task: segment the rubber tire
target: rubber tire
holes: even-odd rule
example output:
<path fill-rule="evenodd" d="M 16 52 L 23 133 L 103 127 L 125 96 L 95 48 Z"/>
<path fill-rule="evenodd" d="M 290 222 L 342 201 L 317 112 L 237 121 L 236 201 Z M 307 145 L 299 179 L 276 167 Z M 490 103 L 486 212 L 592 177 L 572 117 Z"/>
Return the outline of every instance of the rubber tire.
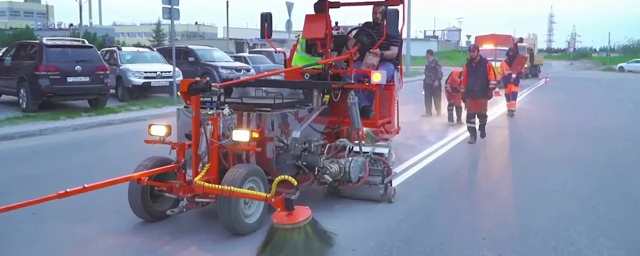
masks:
<path fill-rule="evenodd" d="M 627 71 L 623 68 L 625 67 L 619 67 L 618 70 L 618 72 L 623 73 Z"/>
<path fill-rule="evenodd" d="M 224 196 L 220 196 L 218 200 L 217 211 L 221 222 L 224 229 L 231 234 L 241 236 L 250 235 L 261 228 L 268 211 L 268 203 L 265 202 L 260 217 L 253 223 L 248 223 L 243 220 L 240 211 L 241 204 L 243 199 Z M 252 164 L 239 164 L 230 168 L 221 181 L 221 185 L 242 188 L 246 181 L 252 177 L 257 177 L 263 184 L 264 188 L 268 190 L 270 187 L 264 172 L 259 166 Z M 261 192 L 267 193 L 270 191 L 262 191 Z"/>
<path fill-rule="evenodd" d="M 100 109 L 104 109 L 107 105 L 109 99 L 109 95 L 105 95 L 107 96 L 100 96 L 97 98 L 87 100 L 88 103 L 91 108 L 95 110 Z"/>
<path fill-rule="evenodd" d="M 34 99 L 32 94 L 30 90 L 29 91 L 29 86 L 26 81 L 24 81 L 19 84 L 18 89 L 18 95 L 16 96 L 20 97 L 20 90 L 24 88 L 25 90 L 27 101 L 26 108 L 22 108 L 22 105 L 20 105 L 21 111 L 24 113 L 33 113 L 38 111 L 39 109 L 39 102 Z"/>
<path fill-rule="evenodd" d="M 115 90 L 117 99 L 121 102 L 128 102 L 132 99 L 132 95 L 130 89 L 124 86 L 124 83 L 121 78 L 118 78 L 116 82 L 116 85 Z M 122 97 L 118 91 L 118 90 L 122 90 Z"/>
<path fill-rule="evenodd" d="M 135 181 L 129 181 L 128 192 L 128 200 L 130 208 L 136 217 L 148 222 L 157 222 L 172 217 L 166 213 L 166 211 L 178 207 L 180 200 L 176 198 L 174 202 L 167 207 L 162 209 L 154 209 L 149 195 L 153 187 L 148 185 L 142 185 Z M 167 157 L 153 156 L 144 160 L 138 165 L 134 171 L 136 173 L 173 164 L 174 160 Z M 163 181 L 176 180 L 176 172 L 168 172 L 158 175 L 149 177 L 148 180 Z"/>

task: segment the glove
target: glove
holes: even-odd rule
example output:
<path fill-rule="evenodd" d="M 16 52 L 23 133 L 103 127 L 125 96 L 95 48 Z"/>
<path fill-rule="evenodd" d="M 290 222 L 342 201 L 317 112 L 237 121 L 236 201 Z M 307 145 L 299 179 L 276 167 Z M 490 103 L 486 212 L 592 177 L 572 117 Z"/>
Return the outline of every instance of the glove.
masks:
<path fill-rule="evenodd" d="M 493 91 L 497 86 L 497 81 L 490 81 L 489 86 L 489 88 Z"/>

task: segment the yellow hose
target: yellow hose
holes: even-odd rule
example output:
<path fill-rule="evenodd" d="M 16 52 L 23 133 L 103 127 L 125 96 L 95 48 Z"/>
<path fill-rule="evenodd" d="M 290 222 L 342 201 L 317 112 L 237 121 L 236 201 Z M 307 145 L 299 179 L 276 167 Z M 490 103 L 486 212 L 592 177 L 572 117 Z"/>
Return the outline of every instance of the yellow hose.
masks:
<path fill-rule="evenodd" d="M 209 168 L 209 164 L 206 164 L 205 166 L 198 176 L 194 179 L 194 183 L 198 185 L 213 189 L 219 189 L 219 190 L 231 192 L 248 195 L 263 197 L 265 198 L 265 200 L 270 198 L 275 197 L 277 189 L 278 184 L 283 181 L 288 181 L 297 187 L 297 181 L 293 177 L 286 175 L 281 175 L 275 178 L 273 182 L 272 187 L 270 194 L 262 192 L 244 189 L 236 187 L 230 186 L 220 185 L 208 183 L 200 180 L 207 172 Z"/>

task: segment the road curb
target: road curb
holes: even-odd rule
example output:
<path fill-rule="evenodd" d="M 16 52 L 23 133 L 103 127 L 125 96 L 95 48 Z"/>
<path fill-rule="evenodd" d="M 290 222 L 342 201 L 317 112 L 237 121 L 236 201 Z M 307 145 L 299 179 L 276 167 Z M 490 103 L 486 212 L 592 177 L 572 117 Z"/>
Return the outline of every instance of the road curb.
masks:
<path fill-rule="evenodd" d="M 53 123 L 48 123 L 45 125 L 36 123 L 34 124 L 19 125 L 6 127 L 4 132 L 0 127 L 0 141 L 5 141 L 50 135 L 69 132 L 122 124 L 143 121 L 158 118 L 168 117 L 175 113 L 176 106 L 145 111 L 133 112 L 112 115 L 60 121 Z"/>

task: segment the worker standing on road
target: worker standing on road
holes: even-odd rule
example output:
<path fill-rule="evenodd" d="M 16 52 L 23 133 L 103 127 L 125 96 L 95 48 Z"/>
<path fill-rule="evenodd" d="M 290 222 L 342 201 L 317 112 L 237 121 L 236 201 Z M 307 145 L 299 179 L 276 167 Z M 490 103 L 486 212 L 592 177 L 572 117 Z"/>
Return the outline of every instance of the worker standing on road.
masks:
<path fill-rule="evenodd" d="M 487 113 L 488 109 L 488 102 L 493 96 L 493 92 L 497 85 L 495 72 L 491 63 L 484 57 L 479 54 L 479 47 L 473 43 L 469 48 L 469 58 L 463 69 L 462 81 L 461 86 L 467 110 L 467 129 L 470 135 L 469 144 L 475 144 L 477 139 L 477 132 L 480 131 L 480 138 L 484 139 L 486 136 Z M 479 125 L 476 129 L 476 117 L 479 121 Z"/>
<path fill-rule="evenodd" d="M 522 75 L 522 71 L 518 71 L 514 74 L 511 69 L 515 62 L 519 54 L 517 48 L 511 46 L 506 53 L 506 59 L 501 63 L 500 68 L 502 76 L 501 79 L 502 82 L 505 86 L 505 97 L 507 105 L 507 115 L 514 118 L 517 104 L 517 97 L 519 92 L 520 78 Z"/>
<path fill-rule="evenodd" d="M 463 124 L 462 117 L 462 87 L 461 89 L 462 69 L 454 69 L 449 75 L 445 83 L 445 95 L 448 102 L 447 108 L 448 116 L 448 121 L 449 125 L 454 125 L 454 109 L 456 118 L 455 121 L 458 124 Z"/>
<path fill-rule="evenodd" d="M 432 106 L 434 106 L 436 114 L 439 115 L 441 114 L 441 110 L 442 88 L 441 81 L 443 77 L 442 67 L 437 59 L 435 58 L 433 50 L 428 49 L 426 53 L 427 61 L 424 72 L 425 77 L 423 82 L 424 102 L 426 110 L 426 116 L 432 116 Z"/>

